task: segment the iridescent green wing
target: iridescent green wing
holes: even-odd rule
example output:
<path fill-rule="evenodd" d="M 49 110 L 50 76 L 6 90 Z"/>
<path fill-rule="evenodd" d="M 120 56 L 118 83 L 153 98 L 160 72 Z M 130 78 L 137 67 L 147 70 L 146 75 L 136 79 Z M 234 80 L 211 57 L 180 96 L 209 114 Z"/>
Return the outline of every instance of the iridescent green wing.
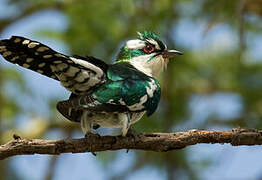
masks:
<path fill-rule="evenodd" d="M 108 81 L 97 89 L 93 94 L 93 98 L 99 102 L 105 104 L 117 105 L 121 105 L 128 108 L 129 111 L 137 112 L 146 111 L 148 116 L 154 113 L 158 105 L 160 98 L 161 94 L 161 90 L 158 81 L 153 78 L 148 76 L 141 72 L 137 70 L 132 66 L 127 63 L 118 63 L 113 65 L 109 68 L 107 73 Z"/>
<path fill-rule="evenodd" d="M 89 94 L 80 96 L 72 94 L 68 101 L 62 101 L 57 104 L 57 108 L 59 112 L 65 116 L 68 120 L 79 122 L 83 111 L 100 112 L 115 112 L 119 113 L 128 111 L 139 112 L 143 111 L 147 111 L 147 115 L 150 115 L 154 113 L 160 100 L 160 96 L 161 92 L 159 83 L 153 78 L 147 76 L 141 72 L 136 70 L 135 68 L 127 63 L 118 63 L 110 66 L 107 72 L 107 82 L 103 84 L 95 90 L 91 95 Z"/>

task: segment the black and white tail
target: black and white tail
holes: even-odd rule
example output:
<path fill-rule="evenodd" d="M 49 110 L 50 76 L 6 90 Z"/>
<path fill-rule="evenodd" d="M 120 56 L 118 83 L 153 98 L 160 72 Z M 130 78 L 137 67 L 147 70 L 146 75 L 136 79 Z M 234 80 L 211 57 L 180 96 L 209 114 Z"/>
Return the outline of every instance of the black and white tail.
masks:
<path fill-rule="evenodd" d="M 55 75 L 51 69 L 52 61 L 54 61 L 57 57 L 58 56 L 62 58 L 66 58 L 66 56 L 62 55 L 61 54 L 56 52 L 50 48 L 38 42 L 34 41 L 21 37 L 16 36 L 12 36 L 10 39 L 2 40 L 0 42 L 0 54 L 8 61 L 12 63 L 17 64 L 24 67 L 32 70 L 49 77 L 58 80 L 58 79 Z"/>
<path fill-rule="evenodd" d="M 106 78 L 106 73 L 108 65 L 102 61 L 93 57 L 72 57 L 59 53 L 55 51 L 49 47 L 36 41 L 31 40 L 23 37 L 13 36 L 9 39 L 1 40 L 0 43 L 0 54 L 8 61 L 12 63 L 17 64 L 25 68 L 30 69 L 41 74 L 54 79 L 59 80 L 64 87 L 76 94 L 84 94 L 86 93 L 96 86 L 104 82 Z"/>

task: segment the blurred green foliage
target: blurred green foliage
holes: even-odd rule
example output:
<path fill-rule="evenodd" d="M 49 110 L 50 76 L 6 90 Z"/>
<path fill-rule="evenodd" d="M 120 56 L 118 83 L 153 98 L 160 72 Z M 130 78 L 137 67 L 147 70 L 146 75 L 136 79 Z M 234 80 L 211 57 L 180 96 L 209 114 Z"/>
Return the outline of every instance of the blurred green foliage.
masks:
<path fill-rule="evenodd" d="M 262 33 L 262 2 L 258 0 L 222 0 L 218 1 L 202 0 L 191 1 L 187 0 L 154 0 L 150 1 L 126 0 L 105 1 L 91 0 L 41 0 L 37 1 L 31 0 L 9 0 L 10 4 L 16 6 L 19 11 L 12 17 L 0 20 L 0 31 L 23 18 L 46 9 L 55 9 L 65 14 L 68 20 L 68 28 L 62 32 L 50 31 L 43 29 L 40 34 L 63 41 L 70 49 L 72 54 L 85 55 L 92 55 L 102 59 L 109 63 L 114 60 L 121 44 L 128 38 L 135 37 L 137 31 L 151 30 L 155 32 L 166 41 L 168 45 L 184 52 L 185 55 L 170 62 L 167 70 L 163 75 L 161 80 L 162 90 L 162 99 L 158 111 L 151 117 L 145 117 L 132 127 L 139 131 L 152 132 L 160 131 L 165 132 L 195 128 L 210 128 L 214 127 L 229 128 L 238 126 L 262 129 L 262 118 L 262 61 L 252 56 L 252 42 Z M 186 149 L 168 153 L 135 152 L 136 159 L 130 168 L 122 174 L 111 174 L 113 180 L 125 178 L 131 173 L 145 167 L 150 167 L 166 173 L 166 179 L 174 179 L 179 176 L 189 179 L 197 179 L 201 177 L 200 169 L 210 165 L 210 161 L 200 162 L 195 169 L 187 159 L 188 153 Z M 203 40 L 212 32 L 214 34 L 217 27 L 226 26 L 236 40 L 235 44 L 223 44 L 219 41 L 204 46 L 199 42 L 199 47 L 193 49 L 177 39 L 174 35 L 180 22 L 186 19 L 193 24 L 204 24 Z M 201 118 L 201 111 L 196 114 L 191 113 L 195 107 L 189 107 L 193 97 L 204 97 L 208 99 L 217 94 L 235 95 L 240 98 L 241 111 L 232 118 L 221 120 L 219 113 L 211 113 L 205 118 Z M 18 91 L 25 89 L 25 83 L 16 71 L 0 67 L 0 138 L 9 129 L 15 126 L 16 115 L 20 113 L 20 107 L 4 92 L 5 82 L 15 82 L 17 87 L 21 87 Z M 58 129 L 63 131 L 65 121 L 53 121 L 56 114 L 55 110 L 52 117 L 42 117 L 50 120 L 46 123 L 44 119 L 45 126 L 33 126 L 37 127 L 46 127 L 37 132 L 43 135 L 51 129 Z M 99 157 L 107 169 L 110 163 L 117 159 L 118 152 L 104 152 Z M 76 125 L 71 128 L 65 128 L 68 132 L 77 130 Z M 0 172 L 4 172 L 2 167 L 0 162 Z M 10 119 L 13 124 L 5 123 Z M 66 127 L 71 127 L 68 121 Z M 198 119 L 198 121 L 191 120 Z"/>

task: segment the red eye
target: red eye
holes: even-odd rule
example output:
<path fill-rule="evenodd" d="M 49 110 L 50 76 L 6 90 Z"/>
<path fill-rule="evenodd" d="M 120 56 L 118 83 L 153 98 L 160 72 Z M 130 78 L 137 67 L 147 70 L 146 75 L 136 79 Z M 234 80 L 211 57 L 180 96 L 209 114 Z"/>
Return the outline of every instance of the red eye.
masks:
<path fill-rule="evenodd" d="M 154 51 L 154 47 L 151 45 L 146 45 L 143 49 L 144 52 L 150 54 L 148 53 L 152 53 Z"/>

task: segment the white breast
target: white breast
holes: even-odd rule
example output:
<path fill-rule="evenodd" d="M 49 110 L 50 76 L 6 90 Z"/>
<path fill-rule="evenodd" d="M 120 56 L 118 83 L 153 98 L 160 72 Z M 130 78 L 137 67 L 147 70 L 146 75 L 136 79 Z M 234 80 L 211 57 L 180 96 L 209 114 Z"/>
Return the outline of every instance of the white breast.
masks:
<path fill-rule="evenodd" d="M 154 53 L 152 54 L 135 57 L 130 60 L 130 62 L 134 67 L 140 71 L 141 71 L 149 76 L 154 77 L 158 77 L 160 73 L 161 72 L 163 71 L 166 63 L 162 55 L 158 55 L 152 59 L 150 58 L 156 54 Z"/>

